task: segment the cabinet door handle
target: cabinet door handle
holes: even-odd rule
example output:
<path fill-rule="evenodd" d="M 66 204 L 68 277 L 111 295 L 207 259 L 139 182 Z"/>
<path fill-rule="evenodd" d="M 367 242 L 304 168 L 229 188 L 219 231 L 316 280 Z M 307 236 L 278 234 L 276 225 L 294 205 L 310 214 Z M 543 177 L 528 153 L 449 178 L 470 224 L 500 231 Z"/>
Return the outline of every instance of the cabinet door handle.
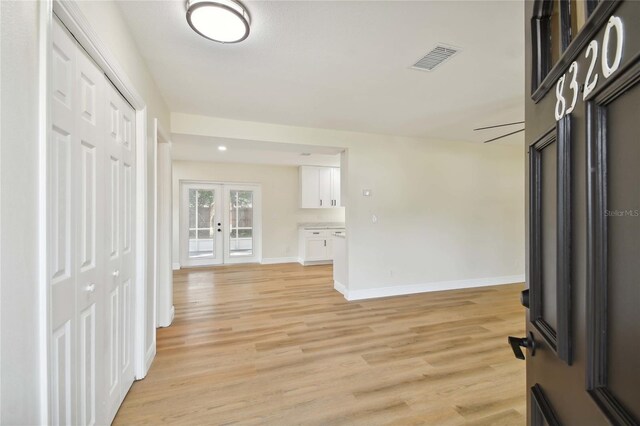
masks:
<path fill-rule="evenodd" d="M 324 241 L 324 245 L 326 248 L 327 243 L 325 239 Z"/>
<path fill-rule="evenodd" d="M 320 199 L 320 206 L 322 206 L 323 202 L 322 204 L 322 199 Z"/>

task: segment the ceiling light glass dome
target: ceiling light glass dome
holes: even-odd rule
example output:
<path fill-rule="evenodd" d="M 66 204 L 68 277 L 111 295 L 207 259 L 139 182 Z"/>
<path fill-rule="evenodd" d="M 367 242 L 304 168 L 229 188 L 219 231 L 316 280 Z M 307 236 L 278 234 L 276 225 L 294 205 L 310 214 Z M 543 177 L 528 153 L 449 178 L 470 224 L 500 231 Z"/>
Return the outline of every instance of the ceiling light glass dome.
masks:
<path fill-rule="evenodd" d="M 248 12 L 242 4 L 233 0 L 192 0 L 187 2 L 187 10 L 186 17 L 189 24 L 193 30 L 202 36 L 213 41 L 224 43 L 237 43 L 247 38 L 250 31 L 250 17 Z"/>

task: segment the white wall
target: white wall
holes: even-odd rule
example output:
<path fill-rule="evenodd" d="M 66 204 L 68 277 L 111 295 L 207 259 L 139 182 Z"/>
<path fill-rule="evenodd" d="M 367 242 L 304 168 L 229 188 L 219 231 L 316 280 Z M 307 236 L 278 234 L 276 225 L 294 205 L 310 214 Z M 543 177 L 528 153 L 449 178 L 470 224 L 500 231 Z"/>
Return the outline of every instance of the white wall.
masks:
<path fill-rule="evenodd" d="M 325 209 L 299 209 L 299 187 L 298 168 L 293 166 L 252 165 L 246 164 L 198 162 L 173 161 L 173 262 L 179 264 L 179 180 L 204 180 L 220 182 L 247 183 L 259 183 L 262 187 L 262 259 L 298 257 L 298 222 L 345 222 L 345 208 Z"/>
<path fill-rule="evenodd" d="M 34 2 L 18 2 L 0 1 L 1 34 L 0 39 L 1 63 L 0 67 L 1 109 L 0 200 L 0 323 L 0 424 L 20 424 L 31 425 L 40 423 L 39 369 L 39 336 L 38 227 L 38 12 L 38 4 Z"/>
<path fill-rule="evenodd" d="M 172 159 L 171 142 L 162 139 L 158 146 L 158 214 L 157 235 L 161 236 L 157 243 L 157 308 L 157 322 L 158 326 L 166 327 L 170 325 L 173 319 L 173 283 L 172 260 L 172 239 L 167 237 L 172 236 L 172 197 L 173 193 L 172 170 Z"/>
<path fill-rule="evenodd" d="M 466 284 L 499 282 L 524 279 L 524 150 L 521 146 L 429 140 L 259 123 L 172 113 L 172 132 L 187 134 L 274 142 L 347 147 L 346 218 L 348 232 L 349 292 L 386 288 L 399 289 L 414 285 L 429 284 L 430 289 L 460 287 Z M 372 198 L 362 197 L 364 188 L 373 190 Z M 379 219 L 374 225 L 371 218 L 374 213 Z"/>
<path fill-rule="evenodd" d="M 524 160 L 522 147 L 449 142 L 397 142 L 349 148 L 349 200 L 347 215 L 350 271 L 349 291 L 392 286 L 439 283 L 454 281 L 506 277 L 524 274 Z M 362 197 L 362 188 L 372 189 L 372 197 Z M 372 215 L 377 215 L 378 223 L 372 223 Z"/>

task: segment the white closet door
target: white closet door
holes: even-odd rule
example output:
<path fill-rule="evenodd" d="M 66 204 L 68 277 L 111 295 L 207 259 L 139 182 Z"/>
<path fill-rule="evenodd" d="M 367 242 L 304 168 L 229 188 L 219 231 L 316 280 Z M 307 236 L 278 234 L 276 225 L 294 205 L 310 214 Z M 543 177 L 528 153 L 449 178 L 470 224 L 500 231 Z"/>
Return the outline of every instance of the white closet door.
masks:
<path fill-rule="evenodd" d="M 122 328 L 120 348 L 121 348 L 120 371 L 122 385 L 120 399 L 120 403 L 123 401 L 135 378 L 133 363 L 133 321 L 135 262 L 134 246 L 135 236 L 134 228 L 135 218 L 135 110 L 118 94 L 121 102 L 122 118 L 122 132 L 123 136 L 122 143 L 122 183 L 121 198 L 122 228 L 121 249 L 122 255 L 120 271 L 122 302 L 122 309 L 121 320 Z M 107 84 L 110 88 L 112 84 Z"/>
<path fill-rule="evenodd" d="M 104 236 L 103 232 L 104 220 L 104 200 L 102 196 L 104 145 L 104 104 L 105 76 L 82 49 L 76 47 L 76 92 L 77 108 L 75 116 L 75 127 L 77 136 L 73 166 L 78 176 L 73 182 L 77 203 L 73 220 L 76 231 L 76 241 L 74 253 L 76 261 L 76 298 L 78 317 L 78 395 L 79 412 L 78 425 L 92 425 L 105 417 L 105 383 L 98 369 L 104 365 L 104 336 L 96 330 L 102 330 L 104 321 L 104 293 L 106 281 L 104 275 Z"/>
<path fill-rule="evenodd" d="M 107 119 L 106 140 L 106 226 L 107 276 L 106 319 L 107 336 L 106 369 L 108 388 L 107 402 L 108 420 L 112 420 L 134 379 L 132 360 L 132 329 L 134 262 L 133 234 L 134 172 L 134 112 L 110 83 L 106 83 L 106 115 Z"/>
<path fill-rule="evenodd" d="M 77 179 L 74 164 L 74 147 L 78 139 L 74 129 L 76 107 L 75 70 L 76 47 L 73 39 L 56 20 L 53 27 L 51 103 L 51 115 L 52 125 L 50 136 L 48 165 L 49 169 L 49 185 L 48 192 L 49 212 L 48 225 L 49 229 L 48 268 L 50 291 L 51 315 L 49 370 L 50 374 L 50 401 L 51 405 L 50 418 L 52 424 L 78 424 L 77 416 L 78 406 L 76 402 L 77 377 L 75 367 L 77 363 L 76 348 L 77 336 L 75 272 L 76 260 L 74 255 L 76 234 L 73 219 L 77 206 L 73 196 L 73 184 Z"/>
<path fill-rule="evenodd" d="M 135 146 L 134 110 L 110 84 L 100 69 L 77 43 L 58 20 L 54 20 L 53 31 L 51 102 L 52 125 L 48 150 L 48 212 L 48 268 L 51 304 L 50 353 L 49 359 L 51 424 L 86 425 L 110 423 L 134 380 L 132 355 L 133 335 L 134 242 Z"/>

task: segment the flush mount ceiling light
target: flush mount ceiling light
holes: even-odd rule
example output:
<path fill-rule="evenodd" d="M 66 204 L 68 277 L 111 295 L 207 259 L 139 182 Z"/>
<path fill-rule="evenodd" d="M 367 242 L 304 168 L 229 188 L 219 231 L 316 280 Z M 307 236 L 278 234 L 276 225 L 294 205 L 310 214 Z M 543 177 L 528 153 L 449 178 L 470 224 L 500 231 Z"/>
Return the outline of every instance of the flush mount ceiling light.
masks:
<path fill-rule="evenodd" d="M 227 147 L 222 145 L 220 145 L 219 147 L 218 145 L 218 150 L 221 151 L 226 151 L 227 149 Z"/>
<path fill-rule="evenodd" d="M 240 3 L 234 0 L 191 0 L 187 2 L 187 8 L 186 19 L 193 30 L 202 36 L 210 40 L 222 43 L 237 43 L 247 38 L 250 31 L 250 17 L 245 7 Z"/>

